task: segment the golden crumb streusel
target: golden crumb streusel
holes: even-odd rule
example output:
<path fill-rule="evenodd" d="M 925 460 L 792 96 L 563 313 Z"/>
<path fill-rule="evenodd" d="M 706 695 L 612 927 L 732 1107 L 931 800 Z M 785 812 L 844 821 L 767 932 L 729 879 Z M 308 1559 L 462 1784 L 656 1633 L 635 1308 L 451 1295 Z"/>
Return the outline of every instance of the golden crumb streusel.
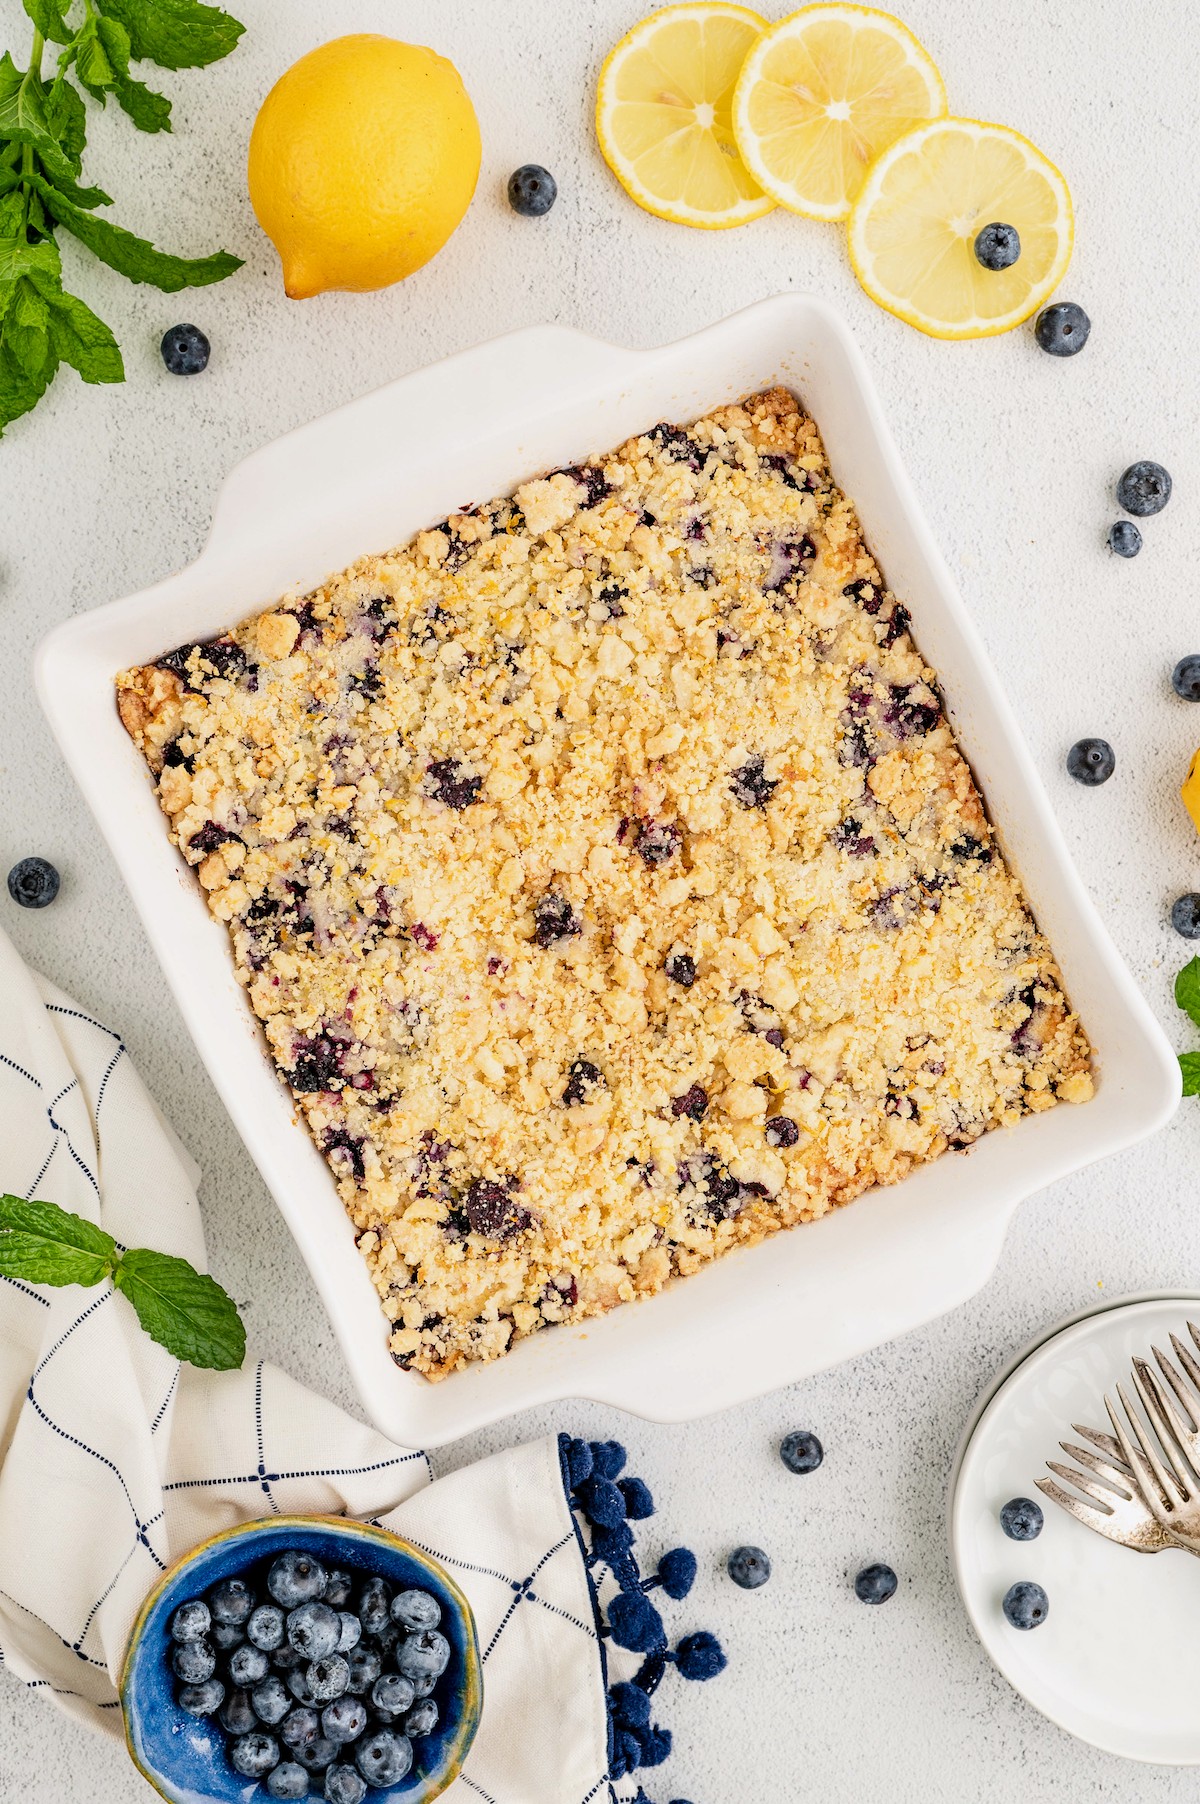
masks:
<path fill-rule="evenodd" d="M 120 715 L 148 761 L 176 841 L 232 937 L 236 965 L 278 1065 L 333 1172 L 384 1304 L 395 1360 L 434 1379 L 553 1323 L 574 1322 L 646 1294 L 735 1246 L 816 1216 L 1006 1122 L 1092 1093 L 1088 1045 L 943 715 L 936 684 L 864 543 L 852 505 L 833 485 L 816 429 L 789 393 L 776 389 L 682 428 L 662 424 L 606 456 L 525 484 L 273 608 L 211 643 L 185 646 L 118 678 Z"/>

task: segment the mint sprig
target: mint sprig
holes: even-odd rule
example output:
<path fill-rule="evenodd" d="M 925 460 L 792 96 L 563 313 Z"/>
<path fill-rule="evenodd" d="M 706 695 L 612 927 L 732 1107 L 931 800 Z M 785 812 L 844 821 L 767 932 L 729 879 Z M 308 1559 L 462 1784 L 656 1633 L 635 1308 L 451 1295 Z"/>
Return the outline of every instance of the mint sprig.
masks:
<path fill-rule="evenodd" d="M 35 31 L 28 68 L 19 70 L 8 51 L 0 59 L 0 431 L 34 407 L 65 362 L 91 384 L 123 381 L 123 360 L 113 334 L 80 299 L 64 291 L 55 234 L 64 229 L 119 274 L 169 293 L 220 281 L 240 267 L 241 260 L 225 252 L 189 259 L 169 254 L 96 213 L 112 203 L 105 191 L 81 181 L 87 119 L 82 91 L 103 107 L 110 95 L 142 132 L 170 131 L 170 101 L 133 75 L 131 64 L 147 61 L 169 70 L 206 66 L 231 52 L 245 28 L 227 13 L 200 0 L 22 0 Z M 47 43 L 59 47 L 52 75 L 42 72 Z"/>
<path fill-rule="evenodd" d="M 245 1354 L 245 1331 L 232 1299 L 211 1276 L 198 1272 L 186 1260 L 149 1249 L 120 1250 L 112 1237 L 92 1223 L 53 1204 L 0 1194 L 0 1274 L 32 1284 L 95 1286 L 108 1277 L 132 1305 L 145 1332 L 175 1356 L 197 1367 L 220 1370 L 240 1368 Z"/>
<path fill-rule="evenodd" d="M 1195 956 L 1179 973 L 1175 981 L 1174 995 L 1177 1006 L 1200 1028 L 1200 956 Z M 1183 1096 L 1200 1095 L 1200 1053 L 1187 1053 L 1179 1056 L 1183 1085 Z"/>

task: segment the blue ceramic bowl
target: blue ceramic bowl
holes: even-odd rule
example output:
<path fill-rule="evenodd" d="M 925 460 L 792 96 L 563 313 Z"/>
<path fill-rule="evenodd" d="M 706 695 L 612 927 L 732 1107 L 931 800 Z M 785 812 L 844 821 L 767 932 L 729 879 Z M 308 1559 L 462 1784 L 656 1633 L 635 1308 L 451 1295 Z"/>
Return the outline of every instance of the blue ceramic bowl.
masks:
<path fill-rule="evenodd" d="M 175 1703 L 175 1679 L 168 1664 L 170 1620 L 179 1603 L 205 1593 L 216 1583 L 291 1547 L 308 1551 L 325 1564 L 380 1575 L 396 1588 L 418 1587 L 435 1594 L 443 1609 L 440 1628 L 451 1644 L 451 1660 L 435 1692 L 443 1717 L 433 1734 L 414 1743 L 414 1767 L 397 1786 L 369 1791 L 371 1804 L 425 1804 L 443 1794 L 458 1774 L 477 1730 L 482 1706 L 481 1662 L 472 1614 L 467 1600 L 442 1567 L 417 1548 L 385 1530 L 342 1517 L 274 1517 L 242 1524 L 201 1544 L 168 1571 L 147 1598 L 132 1631 L 121 1681 L 121 1700 L 127 1744 L 139 1771 L 172 1804 L 271 1804 L 265 1788 L 236 1774 L 225 1758 L 225 1736 L 216 1722 L 187 1714 Z M 311 1797 L 320 1799 L 322 1782 L 316 1781 Z"/>

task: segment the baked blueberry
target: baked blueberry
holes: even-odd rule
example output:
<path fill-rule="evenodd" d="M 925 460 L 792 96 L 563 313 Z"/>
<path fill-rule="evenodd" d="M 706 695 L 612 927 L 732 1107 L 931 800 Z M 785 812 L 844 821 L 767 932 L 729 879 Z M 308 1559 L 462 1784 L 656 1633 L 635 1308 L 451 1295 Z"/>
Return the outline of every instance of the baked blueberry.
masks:
<path fill-rule="evenodd" d="M 574 1059 L 569 1067 L 567 1084 L 563 1092 L 562 1101 L 565 1106 L 570 1107 L 584 1103 L 591 1091 L 604 1082 L 603 1074 L 595 1064 L 585 1059 Z M 420 1593 L 403 1593 L 392 1603 L 392 1614 L 395 1619 L 412 1628 L 434 1627 L 440 1619 L 440 1611 L 433 1599 L 428 1599 L 435 1612 L 430 1621 L 409 1621 L 396 1609 L 403 1598 L 427 1595 Z"/>
<path fill-rule="evenodd" d="M 203 372 L 207 366 L 211 349 L 209 340 L 199 328 L 191 324 L 180 324 L 168 330 L 161 340 L 160 351 L 166 369 L 174 375 L 189 376 Z"/>
<path fill-rule="evenodd" d="M 269 1773 L 280 1762 L 280 1748 L 275 1739 L 258 1730 L 233 1739 L 227 1752 L 230 1763 L 238 1773 L 247 1778 L 259 1779 Z"/>
<path fill-rule="evenodd" d="M 293 1610 L 307 1602 L 322 1598 L 326 1583 L 326 1572 L 320 1562 L 307 1553 L 289 1550 L 274 1560 L 267 1577 L 267 1588 L 275 1602 L 285 1610 Z M 340 1047 L 322 1035 L 312 1042 L 302 1056 L 324 1065 L 332 1062 L 333 1055 L 340 1055 Z M 293 1077 L 295 1087 L 302 1088 Z"/>
<path fill-rule="evenodd" d="M 539 948 L 546 949 L 561 939 L 578 936 L 582 930 L 582 924 L 568 900 L 557 892 L 549 891 L 539 898 L 534 908 L 535 940 Z"/>
<path fill-rule="evenodd" d="M 557 187 L 554 177 L 543 166 L 527 163 L 514 171 L 508 180 L 508 197 L 510 205 L 515 212 L 524 217 L 541 217 L 548 213 L 557 199 Z"/>
<path fill-rule="evenodd" d="M 303 1766 L 294 1761 L 285 1761 L 273 1768 L 266 1777 L 265 1788 L 270 1797 L 282 1800 L 296 1800 L 308 1798 L 310 1789 L 309 1776 Z"/>
<path fill-rule="evenodd" d="M 396 1656 L 396 1665 L 400 1673 L 406 1677 L 415 1680 L 420 1677 L 439 1677 L 449 1663 L 451 1648 L 446 1638 L 438 1629 L 423 1629 L 415 1632 L 400 1646 Z"/>
<path fill-rule="evenodd" d="M 293 1713 L 293 1700 L 282 1679 L 275 1673 L 269 1673 L 251 1692 L 251 1704 L 258 1720 L 272 1727 L 282 1724 L 285 1718 Z"/>
<path fill-rule="evenodd" d="M 650 822 L 639 823 L 635 841 L 635 850 L 648 865 L 655 867 L 667 862 L 679 849 L 682 843 L 682 831 L 672 823 Z"/>
<path fill-rule="evenodd" d="M 1002 271 L 1011 267 L 1018 261 L 1020 254 L 1020 240 L 1016 227 L 1000 222 L 993 222 L 983 227 L 974 240 L 974 253 L 981 266 L 992 271 Z"/>
<path fill-rule="evenodd" d="M 1104 783 L 1113 775 L 1115 768 L 1115 755 L 1111 746 L 1108 742 L 1098 738 L 1085 738 L 1073 745 L 1067 755 L 1066 765 L 1069 774 L 1077 781 L 1087 786 L 1097 786 Z"/>
<path fill-rule="evenodd" d="M 669 980 L 685 988 L 690 988 L 696 980 L 697 970 L 694 959 L 688 953 L 672 953 L 666 959 L 664 969 Z"/>
<path fill-rule="evenodd" d="M 219 1679 L 211 1678 L 201 1683 L 180 1685 L 176 1695 L 180 1707 L 189 1713 L 198 1716 L 209 1716 L 218 1710 L 225 1697 L 225 1687 Z"/>
<path fill-rule="evenodd" d="M 660 422 L 646 436 L 673 460 L 685 464 L 695 472 L 701 469 L 704 455 L 699 446 L 684 429 Z M 657 523 L 651 515 L 645 523 L 653 525 Z"/>
<path fill-rule="evenodd" d="M 1179 896 L 1171 908 L 1171 922 L 1176 932 L 1188 939 L 1200 939 L 1200 893 L 1192 892 Z"/>
<path fill-rule="evenodd" d="M 362 1804 L 367 1792 L 366 1782 L 356 1768 L 347 1765 L 339 1764 L 330 1767 L 325 1775 L 323 1796 L 327 1804 Z"/>
<path fill-rule="evenodd" d="M 200 1685 L 212 1678 L 216 1670 L 216 1652 L 207 1637 L 196 1640 L 175 1644 L 170 1655 L 170 1663 L 175 1674 L 186 1685 Z"/>
<path fill-rule="evenodd" d="M 1074 303 L 1060 302 L 1046 307 L 1038 314 L 1035 326 L 1035 336 L 1040 347 L 1049 354 L 1059 357 L 1073 356 L 1083 349 L 1090 333 L 1091 322 L 1083 308 Z"/>
<path fill-rule="evenodd" d="M 362 1699 L 347 1694 L 334 1699 L 322 1710 L 321 1721 L 324 1736 L 339 1746 L 355 1740 L 366 1731 L 369 1719 L 368 1709 Z"/>
<path fill-rule="evenodd" d="M 777 782 L 765 776 L 764 757 L 757 754 L 732 773 L 730 786 L 735 799 L 745 808 L 765 808 L 777 786 Z"/>
<path fill-rule="evenodd" d="M 1151 460 L 1140 460 L 1127 468 L 1122 474 L 1117 485 L 1117 499 L 1120 506 L 1128 513 L 1140 518 L 1156 515 L 1168 504 L 1172 490 L 1172 480 L 1166 469 L 1160 464 Z"/>
<path fill-rule="evenodd" d="M 737 1548 L 728 1556 L 727 1569 L 730 1577 L 740 1588 L 749 1589 L 759 1588 L 767 1582 L 771 1575 L 771 1564 L 768 1556 L 761 1548 L 745 1545 Z"/>
<path fill-rule="evenodd" d="M 1003 1531 L 1008 1538 L 1018 1541 L 1029 1541 L 1035 1539 L 1041 1532 L 1044 1522 L 1043 1512 L 1037 1503 L 1027 1498 L 1019 1497 L 1008 1501 L 1000 1510 L 1000 1520 Z"/>
<path fill-rule="evenodd" d="M 469 1184 L 464 1201 L 465 1211 L 472 1231 L 486 1238 L 502 1240 L 510 1239 L 528 1227 L 531 1221 L 529 1213 L 516 1202 L 506 1187 L 494 1181 L 476 1178 Z"/>
<path fill-rule="evenodd" d="M 384 1673 L 375 1683 L 371 1695 L 372 1705 L 378 1710 L 399 1714 L 408 1710 L 414 1702 L 415 1694 L 411 1680 L 400 1673 Z"/>
<path fill-rule="evenodd" d="M 686 1092 L 672 1099 L 671 1110 L 673 1115 L 697 1122 L 701 1120 L 706 1112 L 709 1099 L 706 1091 L 699 1083 L 691 1085 Z"/>
<path fill-rule="evenodd" d="M 1142 547 L 1141 532 L 1131 520 L 1118 520 L 1110 528 L 1107 541 L 1110 551 L 1123 558 L 1131 558 L 1137 555 Z"/>
<path fill-rule="evenodd" d="M 198 1641 L 207 1635 L 211 1625 L 211 1615 L 208 1607 L 200 1598 L 184 1601 L 176 1610 L 171 1618 L 170 1637 L 177 1642 Z"/>
<path fill-rule="evenodd" d="M 335 1652 L 341 1631 L 338 1615 L 329 1606 L 315 1598 L 300 1605 L 289 1613 L 286 1622 L 286 1632 L 290 1645 L 311 1661 L 322 1660 Z"/>
<path fill-rule="evenodd" d="M 785 1436 L 780 1444 L 779 1453 L 782 1462 L 793 1474 L 806 1474 L 815 1470 L 822 1464 L 824 1455 L 822 1443 L 812 1431 L 794 1431 Z"/>
<path fill-rule="evenodd" d="M 437 1704 L 431 1697 L 417 1702 L 408 1713 L 404 1722 L 404 1732 L 410 1739 L 423 1737 L 431 1733 L 440 1718 Z"/>
<path fill-rule="evenodd" d="M 234 1685 L 241 1687 L 253 1687 L 266 1677 L 269 1665 L 267 1653 L 245 1641 L 231 1652 L 227 1665 L 228 1676 Z"/>
<path fill-rule="evenodd" d="M 790 1117 L 783 1115 L 768 1118 L 764 1127 L 764 1137 L 769 1145 L 778 1148 L 789 1148 L 798 1142 L 800 1130 L 797 1123 Z"/>
<path fill-rule="evenodd" d="M 483 782 L 482 776 L 471 773 L 457 759 L 449 758 L 432 762 L 428 768 L 428 793 L 432 799 L 440 802 L 453 810 L 460 811 L 478 801 Z"/>
<path fill-rule="evenodd" d="M 885 1603 L 894 1595 L 898 1584 L 897 1576 L 891 1567 L 882 1563 L 875 1563 L 862 1569 L 856 1576 L 854 1583 L 855 1592 L 860 1601 L 874 1605 Z"/>
<path fill-rule="evenodd" d="M 234 1737 L 243 1736 L 256 1730 L 257 1719 L 249 1693 L 244 1690 L 236 1689 L 228 1692 L 224 1701 L 218 1711 L 218 1720 L 229 1735 Z"/>
<path fill-rule="evenodd" d="M 256 1648 L 270 1653 L 282 1646 L 285 1636 L 285 1621 L 283 1611 L 275 1604 L 262 1604 L 253 1610 L 246 1624 L 246 1638 Z"/>
<path fill-rule="evenodd" d="M 1030 1581 L 1020 1581 L 1012 1585 L 1005 1594 L 1002 1606 L 1007 1621 L 1015 1628 L 1022 1630 L 1034 1629 L 1045 1621 L 1049 1610 L 1048 1596 L 1042 1586 Z"/>
<path fill-rule="evenodd" d="M 328 1703 L 347 1692 L 349 1681 L 349 1664 L 342 1655 L 333 1652 L 311 1662 L 306 1672 L 307 1683 L 314 1702 L 321 1704 Z"/>
<path fill-rule="evenodd" d="M 1190 702 L 1200 702 L 1200 654 L 1189 654 L 1179 660 L 1172 673 L 1172 685 L 1175 692 L 1180 698 Z"/>
<path fill-rule="evenodd" d="M 413 1757 L 412 1744 L 406 1737 L 387 1728 L 378 1730 L 360 1742 L 355 1750 L 355 1762 L 369 1786 L 381 1789 L 397 1784 L 411 1768 Z"/>

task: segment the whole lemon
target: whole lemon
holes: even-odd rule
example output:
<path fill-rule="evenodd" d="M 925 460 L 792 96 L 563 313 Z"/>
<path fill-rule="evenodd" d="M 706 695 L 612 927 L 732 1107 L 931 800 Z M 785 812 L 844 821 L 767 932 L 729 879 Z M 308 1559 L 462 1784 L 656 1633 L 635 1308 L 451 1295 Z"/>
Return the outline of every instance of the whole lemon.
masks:
<path fill-rule="evenodd" d="M 374 33 L 338 37 L 304 56 L 285 73 L 268 94 L 254 124 L 249 147 L 249 192 L 256 216 L 281 256 L 286 293 L 303 299 L 332 289 L 364 291 L 386 287 L 412 274 L 440 250 L 464 216 L 476 186 L 481 160 L 480 134 L 473 106 L 454 65 L 432 50 Z"/>

